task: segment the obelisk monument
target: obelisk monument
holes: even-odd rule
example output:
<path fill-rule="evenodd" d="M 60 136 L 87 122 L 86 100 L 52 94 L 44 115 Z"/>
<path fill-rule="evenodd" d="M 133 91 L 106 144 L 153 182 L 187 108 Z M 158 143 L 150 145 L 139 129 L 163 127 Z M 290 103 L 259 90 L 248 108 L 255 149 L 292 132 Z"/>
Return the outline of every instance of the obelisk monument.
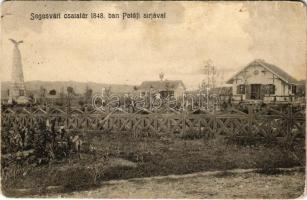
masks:
<path fill-rule="evenodd" d="M 11 87 L 9 93 L 9 103 L 12 103 L 13 101 L 17 101 L 19 97 L 24 97 L 26 94 L 24 83 L 24 79 L 22 66 L 21 55 L 19 48 L 19 44 L 23 43 L 23 41 L 18 41 L 18 42 L 13 39 L 10 39 L 10 40 L 14 45 L 13 56 L 12 63 L 11 82 Z"/>

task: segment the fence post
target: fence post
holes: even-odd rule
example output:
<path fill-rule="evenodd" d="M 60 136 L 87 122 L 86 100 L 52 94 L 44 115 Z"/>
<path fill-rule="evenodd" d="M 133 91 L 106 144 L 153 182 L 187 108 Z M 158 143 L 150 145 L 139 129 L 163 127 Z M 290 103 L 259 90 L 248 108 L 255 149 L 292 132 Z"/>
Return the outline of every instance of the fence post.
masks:
<path fill-rule="evenodd" d="M 182 134 L 185 134 L 186 128 L 186 117 L 184 112 L 182 115 Z"/>
<path fill-rule="evenodd" d="M 248 135 L 252 135 L 252 123 L 254 116 L 253 106 L 252 105 L 248 105 Z"/>
<path fill-rule="evenodd" d="M 67 108 L 66 117 L 66 127 L 68 130 L 69 126 L 69 122 L 70 110 L 70 102 L 69 100 L 69 104 Z"/>
<path fill-rule="evenodd" d="M 48 120 L 49 124 L 48 124 L 49 126 L 51 122 L 50 118 L 50 114 L 49 111 L 50 113 L 50 108 L 48 107 L 46 107 L 45 112 L 46 110 L 45 118 L 45 122 L 44 122 L 46 126 L 46 123 Z"/>
<path fill-rule="evenodd" d="M 290 139 L 291 137 L 291 132 L 293 124 L 293 115 L 292 104 L 289 104 L 288 110 L 288 114 L 287 127 L 287 139 Z"/>
<path fill-rule="evenodd" d="M 198 118 L 198 122 L 199 128 L 198 126 L 199 130 L 199 133 L 202 137 L 202 129 L 201 118 Z"/>
<path fill-rule="evenodd" d="M 158 119 L 156 115 L 153 117 L 154 123 L 154 128 L 158 134 L 159 131 L 157 130 L 159 130 L 158 127 Z"/>
<path fill-rule="evenodd" d="M 216 138 L 215 137 L 217 133 L 217 120 L 216 115 L 214 112 L 213 119 L 213 129 L 212 138 Z"/>

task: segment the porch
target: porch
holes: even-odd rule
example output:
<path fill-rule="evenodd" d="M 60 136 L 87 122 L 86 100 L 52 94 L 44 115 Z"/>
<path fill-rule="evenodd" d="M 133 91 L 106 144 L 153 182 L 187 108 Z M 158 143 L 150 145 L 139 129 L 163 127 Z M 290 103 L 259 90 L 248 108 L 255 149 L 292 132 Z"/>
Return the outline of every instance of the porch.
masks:
<path fill-rule="evenodd" d="M 304 99 L 300 98 L 296 95 L 296 88 L 293 84 L 288 86 L 287 95 L 285 93 L 287 92 L 281 92 L 281 90 L 278 90 L 274 84 L 242 84 L 237 86 L 236 94 L 233 97 L 233 101 L 237 101 L 241 102 L 244 101 L 259 102 L 263 102 L 267 103 L 272 102 L 284 102 L 286 103 L 300 101 L 304 101 Z"/>

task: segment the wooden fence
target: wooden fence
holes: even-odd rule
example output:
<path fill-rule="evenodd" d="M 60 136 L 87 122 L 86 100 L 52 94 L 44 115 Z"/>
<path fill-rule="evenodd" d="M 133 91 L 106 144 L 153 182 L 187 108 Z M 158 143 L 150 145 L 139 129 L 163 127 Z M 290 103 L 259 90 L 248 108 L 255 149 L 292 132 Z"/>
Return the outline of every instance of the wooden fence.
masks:
<path fill-rule="evenodd" d="M 255 111 L 252 106 L 248 108 L 248 112 L 244 112 L 232 109 L 227 112 L 214 114 L 210 113 L 196 114 L 187 113 L 165 114 L 152 114 L 120 113 L 117 112 L 107 113 L 96 111 L 89 112 L 76 109 L 68 112 L 55 108 L 50 108 L 46 109 L 38 108 L 32 110 L 25 108 L 14 110 L 9 108 L 2 111 L 2 127 L 11 127 L 15 125 L 30 127 L 40 122 L 44 123 L 48 120 L 51 123 L 55 123 L 56 126 L 64 125 L 66 128 L 74 130 L 99 130 L 104 131 L 125 132 L 133 134 L 135 136 L 145 135 L 147 136 L 151 135 L 172 134 L 190 132 L 195 132 L 212 137 L 217 134 L 224 134 L 230 136 L 234 136 L 285 137 L 290 134 L 294 133 L 299 137 L 305 137 L 305 110 L 294 110 L 290 105 L 287 109 L 282 111 L 269 108 L 261 111 Z"/>

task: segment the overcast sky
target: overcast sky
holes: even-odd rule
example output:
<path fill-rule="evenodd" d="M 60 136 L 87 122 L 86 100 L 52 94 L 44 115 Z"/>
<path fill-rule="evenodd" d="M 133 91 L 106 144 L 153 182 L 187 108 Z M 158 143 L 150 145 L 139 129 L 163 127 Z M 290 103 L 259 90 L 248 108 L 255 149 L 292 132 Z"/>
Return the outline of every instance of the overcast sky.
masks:
<path fill-rule="evenodd" d="M 304 5 L 298 2 L 89 2 L 79 1 L 75 2 L 19 1 L 9 1 L 2 4 L 2 13 L 3 17 L 1 21 L 2 35 L 2 49 L 1 80 L 10 80 L 13 46 L 8 39 L 12 38 L 25 41 L 20 46 L 22 57 L 25 81 L 36 80 L 59 81 L 72 80 L 85 82 L 89 81 L 107 83 L 130 84 L 137 85 L 146 80 L 158 80 L 160 72 L 164 72 L 167 80 L 182 79 L 188 88 L 196 88 L 205 77 L 201 73 L 201 68 L 206 60 L 211 59 L 219 71 L 224 73 L 225 80 L 237 71 L 255 59 L 260 58 L 280 67 L 298 79 L 305 79 L 306 73 L 306 15 Z M 117 19 L 75 20 L 53 20 L 31 21 L 29 15 L 33 13 L 51 13 L 55 12 L 68 13 L 91 12 L 117 13 L 128 12 L 166 12 L 166 20 L 121 20 Z"/>

